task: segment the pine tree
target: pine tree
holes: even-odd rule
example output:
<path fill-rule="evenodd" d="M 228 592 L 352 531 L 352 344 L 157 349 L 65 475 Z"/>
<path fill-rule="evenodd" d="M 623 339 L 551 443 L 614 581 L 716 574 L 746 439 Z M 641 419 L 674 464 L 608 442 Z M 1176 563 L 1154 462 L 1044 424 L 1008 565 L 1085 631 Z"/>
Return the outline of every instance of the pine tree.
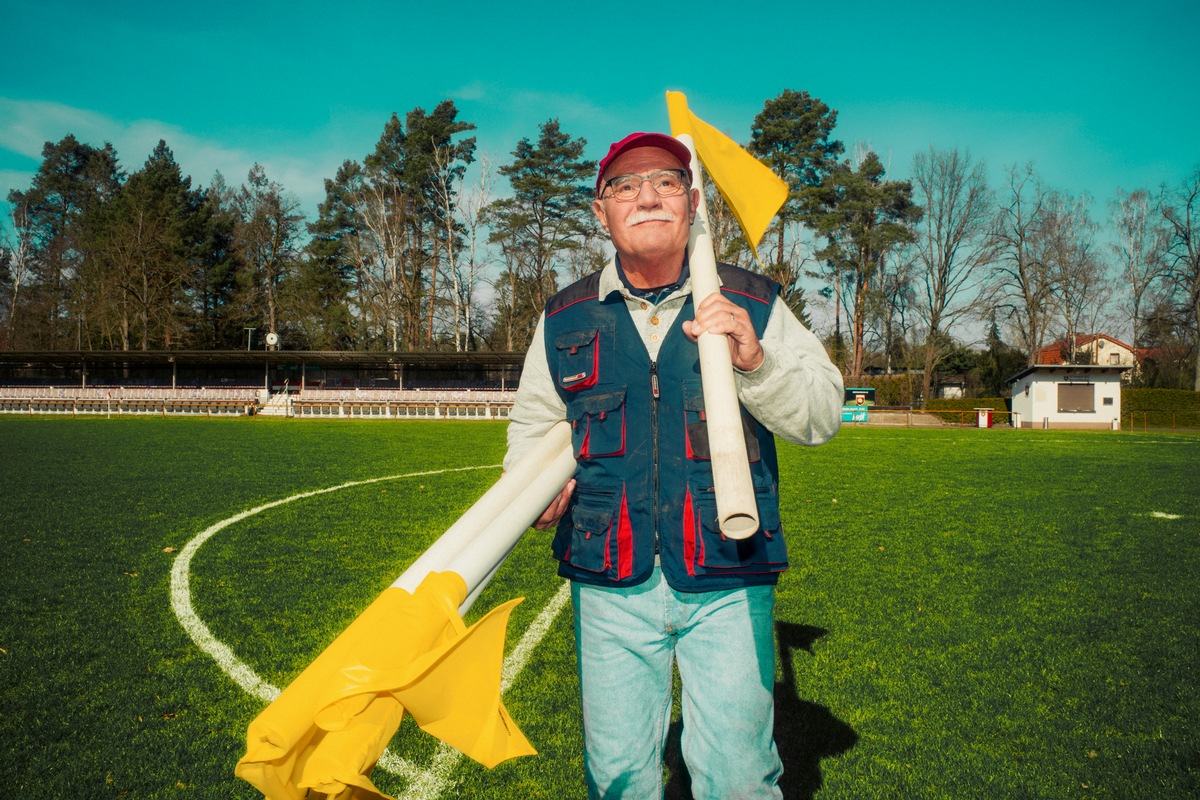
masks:
<path fill-rule="evenodd" d="M 42 161 L 28 191 L 11 191 L 7 198 L 10 204 L 24 208 L 24 234 L 31 243 L 27 313 L 21 325 L 27 328 L 22 338 L 28 346 L 56 349 L 82 347 L 82 323 L 88 309 L 88 299 L 82 292 L 77 278 L 89 255 L 90 245 L 81 222 L 83 215 L 114 197 L 124 179 L 115 150 L 110 143 L 99 149 L 82 143 L 69 134 L 57 143 L 47 142 L 42 151 Z"/>
<path fill-rule="evenodd" d="M 84 325 L 89 344 L 128 350 L 175 346 L 184 341 L 192 313 L 187 295 L 191 262 L 201 234 L 197 219 L 201 196 L 191 189 L 191 177 L 185 177 L 165 141 L 160 141 L 142 169 L 134 173 L 109 202 L 92 208 L 83 220 L 90 235 L 93 257 L 79 275 L 88 299 L 89 315 Z"/>
<path fill-rule="evenodd" d="M 512 153 L 514 161 L 498 170 L 511 182 L 513 196 L 495 202 L 490 208 L 493 231 L 490 239 L 501 246 L 506 266 L 497 292 L 501 303 L 497 327 L 503 336 L 505 349 L 520 349 L 527 346 L 544 303 L 558 287 L 558 271 L 574 252 L 583 247 L 596 230 L 591 207 L 594 191 L 587 181 L 595 174 L 596 162 L 582 159 L 587 140 L 571 137 L 561 129 L 558 119 L 551 119 L 541 125 L 536 145 L 526 138 L 521 140 Z"/>
<path fill-rule="evenodd" d="M 782 285 L 784 299 L 792 305 L 792 294 L 802 293 L 800 282 L 804 276 L 803 259 L 795 243 L 789 250 L 786 231 L 800 222 L 815 227 L 814 218 L 820 214 L 819 188 L 826 175 L 835 167 L 845 146 L 831 137 L 837 118 L 837 111 L 806 92 L 788 89 L 765 103 L 763 109 L 754 119 L 748 149 L 789 185 L 790 197 L 774 220 L 772 255 L 766 259 L 766 273 Z M 795 304 L 803 308 L 803 296 Z"/>
<path fill-rule="evenodd" d="M 884 167 L 875 153 L 867 151 L 856 169 L 844 162 L 830 173 L 819 192 L 822 214 L 817 220 L 817 231 L 827 239 L 827 245 L 816 254 L 826 265 L 836 291 L 840 291 L 851 320 L 851 355 L 847 373 L 854 378 L 861 376 L 864 363 L 864 341 L 866 322 L 873 299 L 874 283 L 886 254 L 894 247 L 913 240 L 914 234 L 911 226 L 921 218 L 922 209 L 911 202 L 912 187 L 908 182 L 884 180 Z"/>

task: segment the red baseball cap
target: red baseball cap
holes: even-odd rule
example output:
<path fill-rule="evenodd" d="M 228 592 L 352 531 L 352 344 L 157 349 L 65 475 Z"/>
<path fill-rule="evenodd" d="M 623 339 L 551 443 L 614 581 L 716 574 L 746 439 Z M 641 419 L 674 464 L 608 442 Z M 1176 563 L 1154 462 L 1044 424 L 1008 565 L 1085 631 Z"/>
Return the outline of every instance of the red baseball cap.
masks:
<path fill-rule="evenodd" d="M 690 183 L 694 178 L 690 166 L 691 155 L 687 146 L 677 139 L 662 133 L 635 132 L 612 144 L 607 155 L 600 161 L 596 183 L 596 195 L 599 196 L 602 190 L 604 174 L 609 164 L 620 155 L 628 150 L 639 147 L 657 147 L 670 153 L 678 159 L 687 173 Z"/>

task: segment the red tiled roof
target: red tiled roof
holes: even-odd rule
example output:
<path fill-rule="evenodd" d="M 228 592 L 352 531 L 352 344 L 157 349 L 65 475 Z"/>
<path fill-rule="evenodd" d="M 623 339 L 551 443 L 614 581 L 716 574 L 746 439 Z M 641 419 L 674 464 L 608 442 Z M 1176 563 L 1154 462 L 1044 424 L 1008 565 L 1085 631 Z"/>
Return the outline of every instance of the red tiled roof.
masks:
<path fill-rule="evenodd" d="M 1064 354 L 1070 352 L 1069 337 L 1063 338 L 1039 350 L 1035 362 L 1037 364 L 1065 364 Z M 1080 334 L 1075 337 L 1075 349 L 1078 350 L 1098 339 L 1103 339 L 1113 343 L 1124 349 L 1134 353 L 1140 361 L 1141 353 L 1137 351 L 1131 346 L 1106 334 L 1100 333 L 1098 334 Z"/>

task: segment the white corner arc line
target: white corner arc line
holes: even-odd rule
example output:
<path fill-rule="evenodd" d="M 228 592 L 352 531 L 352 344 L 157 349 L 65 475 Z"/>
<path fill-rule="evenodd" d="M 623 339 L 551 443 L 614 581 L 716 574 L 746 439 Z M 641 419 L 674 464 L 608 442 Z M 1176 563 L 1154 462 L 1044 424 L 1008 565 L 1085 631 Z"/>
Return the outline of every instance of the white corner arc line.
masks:
<path fill-rule="evenodd" d="M 361 480 L 301 493 L 261 505 L 220 521 L 201 532 L 186 544 L 173 563 L 170 581 L 170 593 L 173 612 L 185 631 L 200 649 L 212 657 L 226 674 L 247 693 L 269 703 L 279 696 L 281 690 L 258 676 L 250 666 L 238 658 L 229 647 L 215 637 L 192 607 L 190 586 L 190 564 L 199 548 L 221 530 L 262 512 L 294 501 L 354 487 L 392 480 L 500 467 L 502 465 L 484 465 L 407 473 Z M 422 769 L 386 750 L 378 763 L 385 770 L 408 777 L 414 782 L 404 796 L 412 799 L 436 797 L 448 783 L 450 770 L 461 757 L 459 752 L 442 743 L 430 769 Z M 501 691 L 506 691 L 526 664 L 532 651 L 544 636 L 569 597 L 569 584 L 564 583 L 528 628 L 518 644 L 505 660 L 503 665 Z"/>
<path fill-rule="evenodd" d="M 192 608 L 190 588 L 190 563 L 198 549 L 214 535 L 225 528 L 264 511 L 298 500 L 357 486 L 405 478 L 498 467 L 499 464 L 409 473 L 349 482 L 335 486 L 297 494 L 261 505 L 216 523 L 203 531 L 187 543 L 176 558 L 171 571 L 170 590 L 172 608 L 181 625 L 197 645 L 212 657 L 231 678 L 248 693 L 270 703 L 281 691 L 262 679 L 247 665 L 235 656 L 231 649 L 217 639 Z"/>

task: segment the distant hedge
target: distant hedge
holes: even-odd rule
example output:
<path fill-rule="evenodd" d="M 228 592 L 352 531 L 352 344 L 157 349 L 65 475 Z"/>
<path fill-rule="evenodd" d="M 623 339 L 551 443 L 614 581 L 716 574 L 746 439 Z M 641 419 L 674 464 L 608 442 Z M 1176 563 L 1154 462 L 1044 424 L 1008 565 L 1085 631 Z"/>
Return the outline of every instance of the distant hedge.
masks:
<path fill-rule="evenodd" d="M 1200 393 L 1187 390 L 1139 388 L 1122 388 L 1122 425 L 1135 429 L 1143 427 L 1168 428 L 1172 427 L 1191 428 L 1200 427 Z"/>
<path fill-rule="evenodd" d="M 1010 400 L 1006 398 L 992 397 L 994 398 L 940 398 L 930 399 L 925 408 L 930 411 L 946 412 L 935 415 L 947 422 L 958 423 L 963 422 L 972 423 L 972 419 L 964 416 L 963 412 L 973 412 L 979 408 L 990 408 L 996 411 L 1005 412 L 1010 411 Z M 1008 416 L 996 418 L 997 422 L 1008 421 Z"/>
<path fill-rule="evenodd" d="M 1200 428 L 1200 393 L 1188 390 L 1166 389 L 1140 389 L 1122 388 L 1122 428 Z M 939 412 L 937 416 L 947 422 L 972 424 L 974 419 L 968 414 L 978 408 L 990 408 L 1002 412 L 1011 411 L 1011 400 L 1006 397 L 978 398 L 930 399 L 926 406 L 927 411 Z M 860 382 L 858 386 L 876 386 L 876 406 L 894 406 L 907 404 L 910 382 L 902 380 L 877 377 Z M 997 418 L 997 422 L 1007 422 L 1010 418 L 1006 415 Z"/>

